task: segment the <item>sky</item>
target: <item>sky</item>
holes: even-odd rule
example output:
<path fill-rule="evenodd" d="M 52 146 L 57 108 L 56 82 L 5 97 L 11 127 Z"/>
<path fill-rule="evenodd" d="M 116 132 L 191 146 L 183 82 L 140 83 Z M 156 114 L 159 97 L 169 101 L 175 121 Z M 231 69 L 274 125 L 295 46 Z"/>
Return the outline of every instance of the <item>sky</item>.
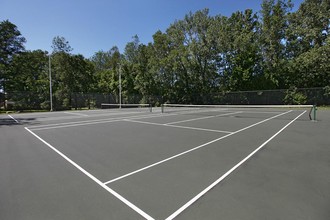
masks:
<path fill-rule="evenodd" d="M 138 35 L 141 43 L 146 44 L 152 41 L 152 35 L 158 30 L 165 32 L 167 28 L 177 20 L 182 20 L 186 14 L 207 8 L 211 16 L 220 14 L 225 16 L 229 16 L 236 11 L 243 11 L 248 8 L 253 9 L 254 13 L 260 11 L 262 0 L 87 0 L 0 0 L 0 21 L 8 20 L 17 26 L 22 35 L 27 41 L 24 47 L 28 50 L 34 50 L 38 49 L 51 51 L 52 39 L 56 36 L 60 36 L 65 38 L 73 49 L 72 53 L 77 54 L 81 54 L 88 58 L 92 57 L 99 50 L 107 51 L 114 46 L 118 47 L 122 54 L 127 43 L 132 41 L 133 36 Z M 295 11 L 304 0 L 292 0 L 295 6 Z"/>

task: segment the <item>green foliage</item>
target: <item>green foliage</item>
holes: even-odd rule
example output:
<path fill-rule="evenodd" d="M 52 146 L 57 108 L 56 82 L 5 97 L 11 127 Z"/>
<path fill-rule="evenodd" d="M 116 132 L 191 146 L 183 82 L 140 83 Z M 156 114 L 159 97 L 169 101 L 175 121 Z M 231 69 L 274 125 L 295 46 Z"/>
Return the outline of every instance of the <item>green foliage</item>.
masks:
<path fill-rule="evenodd" d="M 24 51 L 24 44 L 26 40 L 21 34 L 16 25 L 7 20 L 3 20 L 5 21 L 0 22 L 0 93 L 5 93 L 7 88 L 6 87 L 10 77 L 10 73 L 8 70 L 12 62 L 14 56 Z M 0 105 L 5 102 L 5 96 L 0 96 Z"/>
<path fill-rule="evenodd" d="M 322 89 L 324 89 L 324 96 L 328 98 L 330 98 L 330 86 L 326 86 Z"/>
<path fill-rule="evenodd" d="M 16 25 L 7 20 L 0 22 L 0 63 L 3 64 L 8 64 L 12 59 L 14 55 L 23 51 L 24 51 L 24 45 L 22 45 L 26 42 L 25 38 L 21 36 L 21 34 Z"/>
<path fill-rule="evenodd" d="M 171 102 L 205 104 L 214 102 L 214 97 L 221 101 L 221 94 L 251 90 L 288 89 L 283 101 L 288 104 L 303 104 L 307 102 L 307 95 L 300 92 L 296 88 L 324 87 L 324 96 L 329 96 L 330 74 L 330 39 L 329 35 L 330 21 L 330 2 L 326 0 L 305 0 L 296 11 L 292 11 L 293 5 L 290 0 L 262 0 L 261 13 L 254 13 L 251 9 L 235 12 L 230 17 L 219 15 L 211 16 L 208 9 L 188 13 L 183 19 L 174 21 L 164 32 L 158 30 L 153 36 L 153 42 L 146 44 L 141 43 L 137 35 L 133 36 L 132 41 L 128 42 L 122 55 L 116 45 L 107 51 L 98 51 L 89 61 L 80 55 L 71 54 L 72 49 L 65 37 L 55 37 L 53 41 L 51 62 L 55 109 L 78 107 L 80 94 L 93 92 L 111 95 L 106 101 L 119 102 L 119 74 L 121 81 L 123 102 L 145 103 L 149 102 L 160 103 Z M 23 52 L 25 39 L 21 37 L 17 27 L 8 21 L 0 23 L 0 84 L 6 82 L 9 91 L 12 95 L 19 91 L 38 94 L 39 95 L 22 97 L 16 94 L 16 100 L 22 108 L 28 107 L 21 103 L 29 103 L 32 108 L 49 108 L 49 94 L 47 53 L 43 51 Z M 236 103 L 247 103 L 251 100 L 241 95 Z M 101 99 L 88 101 L 89 105 L 97 105 Z M 14 36 L 11 42 L 7 36 Z M 7 48 L 13 48 L 12 52 Z"/>
<path fill-rule="evenodd" d="M 52 43 L 53 53 L 57 53 L 61 52 L 66 53 L 70 53 L 73 49 L 69 44 L 69 43 L 64 37 L 56 36 L 55 38 L 54 36 Z"/>
<path fill-rule="evenodd" d="M 49 99 L 49 95 L 48 64 L 48 58 L 46 52 L 39 50 L 35 51 L 29 51 L 23 52 L 14 56 L 11 63 L 10 68 L 8 68 L 8 76 L 6 86 L 6 90 L 8 94 L 7 98 L 11 101 L 15 101 L 15 105 L 14 108 L 19 109 L 41 109 L 41 103 Z"/>
<path fill-rule="evenodd" d="M 78 107 L 73 104 L 78 102 L 72 97 L 72 93 L 83 92 L 87 93 L 92 91 L 95 86 L 94 65 L 89 61 L 85 59 L 82 55 L 73 55 L 63 52 L 58 52 L 52 54 L 51 58 L 52 68 L 53 90 L 55 91 L 54 95 L 55 101 L 55 109 L 70 109 L 72 106 L 76 108 Z M 74 100 L 74 103 L 71 101 Z"/>
<path fill-rule="evenodd" d="M 296 87 L 291 87 L 291 88 L 287 90 L 286 94 L 283 101 L 284 101 L 285 104 L 294 105 L 299 105 L 306 104 L 307 102 L 307 96 L 300 92 L 298 92 Z"/>

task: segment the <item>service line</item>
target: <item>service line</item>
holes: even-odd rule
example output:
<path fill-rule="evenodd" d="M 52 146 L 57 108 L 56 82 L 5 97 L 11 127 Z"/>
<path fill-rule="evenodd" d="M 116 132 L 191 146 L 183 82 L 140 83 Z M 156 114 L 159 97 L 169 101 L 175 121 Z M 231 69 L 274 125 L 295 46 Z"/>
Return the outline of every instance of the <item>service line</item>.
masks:
<path fill-rule="evenodd" d="M 208 116 L 197 118 L 190 119 L 178 121 L 168 123 L 165 125 L 171 125 L 180 123 L 194 121 L 199 120 L 212 118 L 217 117 L 236 114 L 242 113 L 241 111 L 239 112 L 231 112 L 217 115 L 209 116 Z"/>
<path fill-rule="evenodd" d="M 236 131 L 226 135 L 213 140 L 193 148 L 175 155 L 155 163 L 149 165 L 139 169 L 126 174 L 113 179 L 108 181 L 104 182 L 104 184 L 108 184 L 114 182 L 132 175 L 143 171 L 171 160 L 191 152 L 209 145 L 223 139 L 231 136 L 238 133 L 243 131 L 260 124 L 270 120 L 281 116 L 288 113 L 292 112 L 292 110 L 290 110 L 277 115 L 276 115 L 258 122 Z"/>
<path fill-rule="evenodd" d="M 291 124 L 304 114 L 307 111 L 305 111 L 292 120 L 287 124 L 271 137 L 246 157 L 229 170 L 214 182 L 194 197 L 184 205 L 164 220 L 171 220 L 178 216 L 181 213 L 195 202 L 204 195 L 210 190 L 220 183 L 222 181 L 240 166 L 248 160 L 268 143 L 284 130 Z"/>
<path fill-rule="evenodd" d="M 201 128 L 195 127 L 181 126 L 169 124 L 163 124 L 150 122 L 140 121 L 129 119 L 124 119 L 124 121 L 132 122 L 137 123 L 153 125 L 169 127 L 179 128 L 186 129 L 195 130 L 204 131 L 220 133 L 225 133 L 229 134 L 234 132 L 227 131 L 217 130 Z"/>

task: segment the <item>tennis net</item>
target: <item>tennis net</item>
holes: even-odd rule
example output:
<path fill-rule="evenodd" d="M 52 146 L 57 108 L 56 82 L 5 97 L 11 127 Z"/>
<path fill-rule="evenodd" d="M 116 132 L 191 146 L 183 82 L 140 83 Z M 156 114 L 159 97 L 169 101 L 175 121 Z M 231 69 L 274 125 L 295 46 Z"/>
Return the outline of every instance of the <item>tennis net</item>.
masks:
<path fill-rule="evenodd" d="M 167 113 L 182 114 L 193 115 L 218 116 L 225 116 L 241 118 L 256 117 L 254 118 L 263 117 L 270 114 L 275 114 L 287 111 L 306 111 L 306 116 L 308 120 L 316 120 L 316 106 L 310 105 L 204 105 L 170 104 L 162 104 L 161 109 L 162 113 Z"/>
<path fill-rule="evenodd" d="M 150 104 L 117 104 L 101 103 L 101 109 L 129 109 L 140 110 L 144 111 L 145 110 L 151 112 L 152 112 L 152 105 Z"/>

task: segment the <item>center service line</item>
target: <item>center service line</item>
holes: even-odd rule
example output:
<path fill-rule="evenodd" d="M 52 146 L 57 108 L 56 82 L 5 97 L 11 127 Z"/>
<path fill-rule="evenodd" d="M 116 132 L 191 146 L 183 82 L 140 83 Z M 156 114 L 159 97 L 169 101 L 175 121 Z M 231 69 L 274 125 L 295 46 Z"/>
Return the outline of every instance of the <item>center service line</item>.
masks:
<path fill-rule="evenodd" d="M 164 220 L 171 220 L 178 216 L 181 213 L 195 202 L 204 195 L 210 190 L 220 183 L 222 181 L 240 166 L 244 163 L 261 149 L 268 143 L 273 139 L 291 124 L 304 114 L 307 111 L 305 111 L 299 115 L 287 124 L 271 137 L 246 157 L 238 163 L 214 182 L 194 197 L 184 205 Z"/>
<path fill-rule="evenodd" d="M 114 182 L 132 175 L 145 170 L 153 167 L 173 159 L 191 152 L 204 147 L 218 141 L 238 133 L 255 126 L 275 118 L 281 116 L 290 112 L 292 112 L 292 110 L 289 110 L 289 111 L 276 115 L 258 122 L 246 127 L 226 135 L 203 144 L 188 150 L 180 153 L 173 156 L 160 161 L 147 166 L 137 170 L 131 172 L 113 179 L 106 182 L 104 182 L 104 184 L 108 184 Z"/>
<path fill-rule="evenodd" d="M 42 142 L 58 154 L 68 162 L 70 163 L 79 170 L 95 182 L 99 185 L 118 199 L 135 211 L 148 220 L 154 220 L 154 218 L 153 218 L 135 205 L 116 192 L 112 189 L 107 186 L 94 176 L 80 166 L 57 149 L 47 142 L 40 137 L 29 129 L 30 128 L 25 127 L 26 130 Z"/>

